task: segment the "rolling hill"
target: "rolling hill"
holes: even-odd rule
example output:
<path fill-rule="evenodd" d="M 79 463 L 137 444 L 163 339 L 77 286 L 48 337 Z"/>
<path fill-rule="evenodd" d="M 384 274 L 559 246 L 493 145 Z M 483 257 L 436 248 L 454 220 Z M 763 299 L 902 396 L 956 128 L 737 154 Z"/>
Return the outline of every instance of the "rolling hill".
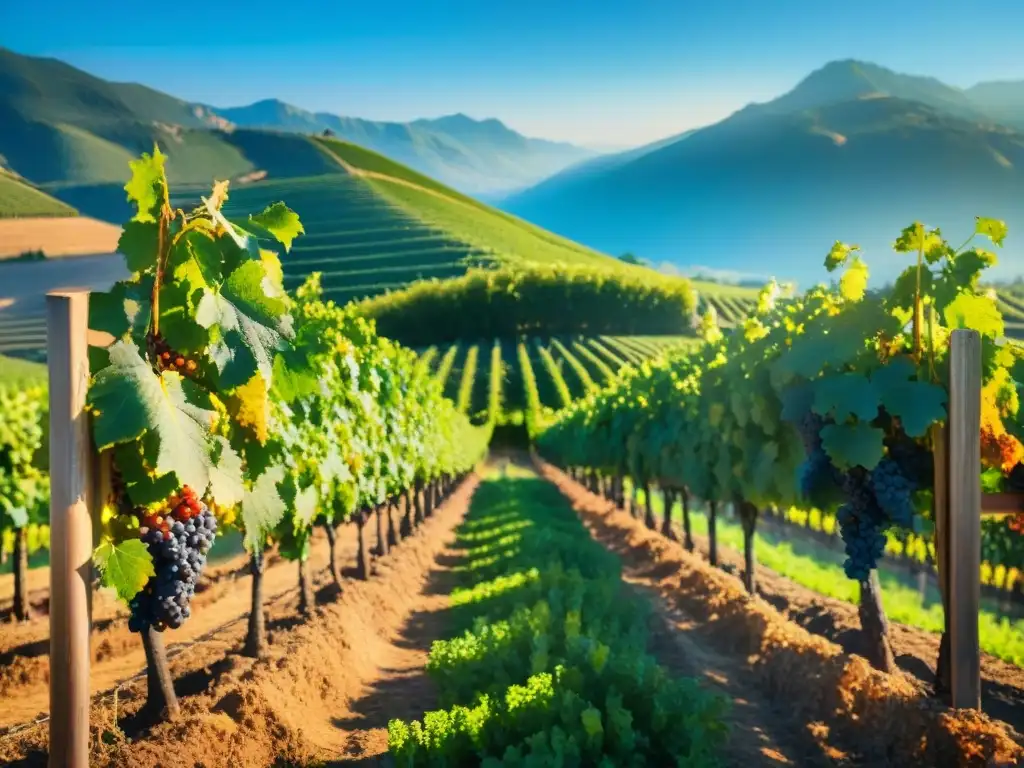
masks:
<path fill-rule="evenodd" d="M 339 135 L 378 150 L 470 192 L 525 186 L 593 153 L 573 146 L 523 137 L 496 120 L 476 121 L 462 115 L 403 123 L 384 123 L 308 113 L 273 99 L 246 107 L 223 110 L 189 102 L 137 84 L 109 82 L 54 59 L 24 56 L 0 47 L 0 166 L 9 168 L 86 213 L 117 222 L 125 211 L 117 206 L 117 187 L 125 181 L 129 160 L 159 142 L 169 156 L 168 172 L 175 183 L 208 183 L 214 178 L 234 178 L 264 171 L 269 178 L 301 177 L 329 172 L 321 155 L 309 145 L 308 135 L 329 128 Z"/>
<path fill-rule="evenodd" d="M 774 101 L 746 107 L 724 120 L 639 156 L 602 158 L 596 173 L 570 169 L 501 203 L 504 209 L 608 253 L 631 252 L 652 261 L 713 268 L 811 282 L 824 278 L 823 257 L 835 239 L 861 244 L 877 278 L 892 278 L 899 265 L 886 256 L 899 230 L 916 219 L 940 226 L 955 240 L 968 233 L 977 214 L 1007 219 L 1011 229 L 1002 274 L 1013 273 L 1024 264 L 1024 251 L 1014 233 L 1024 230 L 1024 139 L 1009 110 L 994 110 L 992 92 L 1021 90 L 1020 84 L 984 84 L 965 91 L 946 86 L 934 79 L 906 76 L 872 65 L 845 60 L 829 64 Z"/>
<path fill-rule="evenodd" d="M 258 181 L 232 188 L 224 211 L 230 216 L 248 213 L 280 199 L 298 211 L 307 232 L 281 260 L 288 288 L 295 288 L 312 272 L 320 272 L 325 296 L 341 303 L 399 288 L 419 279 L 455 277 L 478 265 L 525 265 L 529 263 L 592 265 L 616 271 L 649 273 L 648 269 L 628 264 L 565 239 L 481 203 L 411 169 L 367 149 L 331 138 L 309 140 L 333 164 L 336 172 L 308 177 Z M 519 339 L 469 339 L 422 350 L 454 399 L 475 415 L 488 409 L 491 364 L 498 364 L 502 413 L 525 407 L 523 363 L 527 360 L 545 406 L 553 408 L 597 385 L 602 385 L 626 362 L 635 363 L 669 345 L 693 342 L 685 337 L 593 337 L 532 338 L 524 342 L 525 357 L 519 356 Z M 10 284 L 21 286 L 12 306 L 0 309 L 0 352 L 34 361 L 45 355 L 45 324 L 41 296 L 49 288 L 76 284 L 99 289 L 125 274 L 120 258 L 116 256 L 8 265 Z M 714 305 L 725 326 L 737 322 L 748 312 L 756 293 L 749 289 L 694 283 L 702 309 Z M 185 187 L 172 202 L 186 208 L 202 190 Z M 471 365 L 466 358 L 471 347 L 478 350 Z"/>
<path fill-rule="evenodd" d="M 0 167 L 0 219 L 20 217 L 63 217 L 76 216 L 77 212 L 74 208 L 58 200 Z"/>

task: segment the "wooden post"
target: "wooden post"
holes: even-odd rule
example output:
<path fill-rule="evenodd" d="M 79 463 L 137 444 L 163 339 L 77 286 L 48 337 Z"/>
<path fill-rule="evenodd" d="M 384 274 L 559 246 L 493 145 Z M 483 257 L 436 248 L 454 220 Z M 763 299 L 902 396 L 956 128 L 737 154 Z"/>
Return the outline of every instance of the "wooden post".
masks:
<path fill-rule="evenodd" d="M 50 519 L 51 531 L 50 610 L 50 691 L 49 764 L 51 768 L 87 768 L 89 757 L 90 594 L 92 543 L 92 522 L 90 512 L 92 447 L 85 407 L 89 376 L 87 345 L 88 321 L 88 292 L 48 293 L 47 300 L 50 442 Z"/>
<path fill-rule="evenodd" d="M 980 650 L 979 641 L 981 518 L 980 452 L 981 388 L 982 371 L 980 334 L 972 330 L 957 330 L 952 333 L 950 341 L 949 442 L 948 446 L 949 518 L 947 553 L 949 568 L 950 640 L 952 707 L 980 709 Z"/>
<path fill-rule="evenodd" d="M 949 642 L 950 638 L 950 619 L 951 615 L 949 579 L 950 575 L 949 552 L 948 546 L 950 522 L 949 507 L 948 455 L 949 431 L 948 425 L 935 424 L 932 428 L 933 461 L 934 473 L 934 493 L 933 512 L 935 528 L 935 546 L 937 575 L 943 610 L 944 626 L 940 641 L 940 646 L 936 672 L 936 692 L 944 698 L 951 691 Z"/>

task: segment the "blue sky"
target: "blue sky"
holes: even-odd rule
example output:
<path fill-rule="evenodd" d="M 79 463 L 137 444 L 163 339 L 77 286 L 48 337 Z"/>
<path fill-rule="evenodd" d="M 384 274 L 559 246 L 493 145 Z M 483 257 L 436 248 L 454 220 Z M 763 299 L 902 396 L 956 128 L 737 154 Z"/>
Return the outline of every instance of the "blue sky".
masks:
<path fill-rule="evenodd" d="M 792 87 L 800 78 L 831 59 L 859 58 L 910 73 L 930 75 L 962 87 L 987 79 L 1024 79 L 1024 0 L 917 1 L 895 0 L 597 0 L 363 1 L 241 0 L 168 6 L 100 0 L 0 0 L 0 45 L 25 53 L 54 56 L 108 79 L 138 81 L 186 99 L 230 107 L 273 96 L 308 109 L 382 120 L 404 120 L 461 112 L 477 117 L 497 117 L 525 134 L 601 146 L 635 145 L 720 119 L 750 101 L 764 101 Z"/>

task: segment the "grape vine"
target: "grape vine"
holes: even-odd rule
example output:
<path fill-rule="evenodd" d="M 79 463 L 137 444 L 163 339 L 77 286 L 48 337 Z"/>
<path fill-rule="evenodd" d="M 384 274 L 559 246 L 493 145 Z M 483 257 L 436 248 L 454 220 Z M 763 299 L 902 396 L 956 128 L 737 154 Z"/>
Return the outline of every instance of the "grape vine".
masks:
<path fill-rule="evenodd" d="M 714 502 L 729 502 L 741 509 L 813 505 L 836 513 L 847 552 L 846 573 L 862 584 L 862 618 L 885 629 L 873 570 L 885 550 L 888 530 L 920 530 L 922 517 L 930 513 L 932 479 L 931 429 L 946 420 L 946 342 L 953 328 L 973 328 L 983 335 L 985 403 L 983 414 L 984 470 L 998 486 L 1024 457 L 1016 424 L 1019 351 L 1001 342 L 1003 323 L 992 295 L 978 287 L 982 271 L 996 262 L 995 254 L 971 243 L 980 236 L 1000 247 L 1006 234 L 1005 224 L 978 218 L 974 235 L 963 247 L 951 248 L 939 232 L 915 223 L 902 232 L 894 248 L 915 258 L 888 291 L 867 292 L 868 270 L 856 247 L 836 243 L 826 258 L 826 267 L 840 276 L 831 286 L 820 285 L 798 296 L 773 282 L 761 292 L 757 313 L 732 333 L 722 334 L 710 316 L 697 323 L 706 344 L 695 354 L 680 354 L 642 366 L 609 390 L 589 396 L 568 410 L 537 440 L 544 454 L 566 466 L 589 467 L 608 474 L 628 472 L 639 483 L 651 482 Z M 888 668 L 892 654 L 883 652 L 872 660 Z"/>

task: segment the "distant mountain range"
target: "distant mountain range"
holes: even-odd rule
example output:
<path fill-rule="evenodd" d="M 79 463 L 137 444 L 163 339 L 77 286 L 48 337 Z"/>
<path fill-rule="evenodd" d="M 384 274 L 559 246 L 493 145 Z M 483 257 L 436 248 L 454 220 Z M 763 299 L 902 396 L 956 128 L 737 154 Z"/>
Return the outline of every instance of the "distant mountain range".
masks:
<path fill-rule="evenodd" d="M 983 83 L 963 91 L 932 78 L 903 75 L 873 64 L 849 60 L 832 62 L 808 76 L 789 92 L 768 103 L 749 105 L 717 124 L 628 152 L 595 158 L 573 166 L 500 203 L 505 210 L 610 254 L 630 252 L 652 261 L 795 279 L 804 284 L 824 278 L 823 257 L 835 239 L 861 244 L 877 278 L 891 278 L 902 265 L 892 255 L 891 244 L 902 227 L 917 219 L 943 228 L 953 240 L 963 241 L 977 215 L 1005 218 L 1011 227 L 1000 269 L 1003 275 L 1024 272 L 1024 82 Z"/>
<path fill-rule="evenodd" d="M 169 173 L 178 183 L 208 183 L 212 178 L 268 171 L 268 175 L 301 175 L 317 164 L 292 136 L 331 130 L 336 136 L 375 150 L 468 193 L 494 193 L 523 188 L 596 153 L 573 145 L 524 137 L 495 119 L 475 120 L 461 114 L 404 123 L 378 122 L 309 111 L 272 99 L 242 107 L 224 108 L 188 102 L 139 84 L 109 82 L 54 59 L 25 56 L 0 47 L 0 163 L 35 183 L 59 187 L 124 183 L 128 159 L 150 149 L 157 140 L 170 156 Z M 298 168 L 288 168 L 287 157 L 293 152 L 298 154 Z M 270 131 L 285 134 L 277 137 L 265 135 Z"/>

